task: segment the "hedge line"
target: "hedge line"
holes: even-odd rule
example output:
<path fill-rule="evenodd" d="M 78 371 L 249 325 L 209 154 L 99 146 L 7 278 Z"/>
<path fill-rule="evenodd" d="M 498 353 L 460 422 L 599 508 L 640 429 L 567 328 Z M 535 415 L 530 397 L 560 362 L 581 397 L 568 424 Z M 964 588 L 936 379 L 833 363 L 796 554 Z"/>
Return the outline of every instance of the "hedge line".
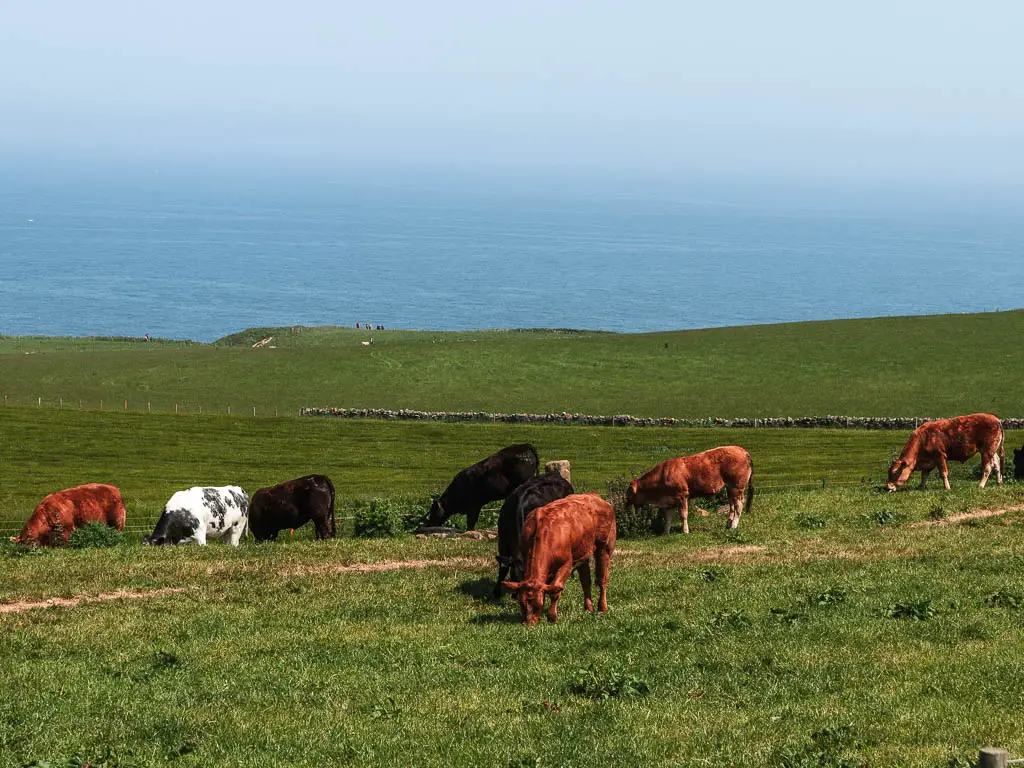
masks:
<path fill-rule="evenodd" d="M 537 423 L 562 425 L 701 428 L 712 427 L 735 428 L 843 428 L 885 430 L 912 430 L 932 417 L 870 417 L 840 416 L 753 418 L 704 418 L 700 419 L 648 418 L 625 415 L 604 416 L 575 413 L 525 414 L 506 414 L 479 412 L 442 412 L 432 411 L 311 407 L 299 409 L 302 416 L 368 419 L 454 422 Z M 1005 429 L 1024 429 L 1024 418 L 1008 418 L 1001 420 Z"/>

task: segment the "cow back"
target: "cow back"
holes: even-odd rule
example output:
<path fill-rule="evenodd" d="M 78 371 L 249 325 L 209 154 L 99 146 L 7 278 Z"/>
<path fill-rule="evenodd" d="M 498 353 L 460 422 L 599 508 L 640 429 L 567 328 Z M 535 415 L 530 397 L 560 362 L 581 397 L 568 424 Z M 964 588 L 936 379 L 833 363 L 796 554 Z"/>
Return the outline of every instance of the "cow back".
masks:
<path fill-rule="evenodd" d="M 521 484 L 507 497 L 499 513 L 498 524 L 498 558 L 505 562 L 512 562 L 520 559 L 519 541 L 524 522 L 531 511 L 547 504 L 575 493 L 572 485 L 556 471 L 532 478 Z"/>

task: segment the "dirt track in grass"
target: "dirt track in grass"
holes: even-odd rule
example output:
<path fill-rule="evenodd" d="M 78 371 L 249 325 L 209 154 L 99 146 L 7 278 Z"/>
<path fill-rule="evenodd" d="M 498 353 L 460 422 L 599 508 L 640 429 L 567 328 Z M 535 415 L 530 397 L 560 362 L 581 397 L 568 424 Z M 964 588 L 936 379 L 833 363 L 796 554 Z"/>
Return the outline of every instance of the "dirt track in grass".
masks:
<path fill-rule="evenodd" d="M 143 599 L 180 593 L 185 591 L 186 587 L 169 587 L 150 590 L 117 590 L 112 592 L 95 595 L 81 595 L 69 598 L 56 597 L 39 600 L 25 600 L 5 602 L 0 602 L 0 614 L 19 613 L 38 609 L 54 607 L 74 607 L 83 603 L 104 602 L 119 600 Z"/>

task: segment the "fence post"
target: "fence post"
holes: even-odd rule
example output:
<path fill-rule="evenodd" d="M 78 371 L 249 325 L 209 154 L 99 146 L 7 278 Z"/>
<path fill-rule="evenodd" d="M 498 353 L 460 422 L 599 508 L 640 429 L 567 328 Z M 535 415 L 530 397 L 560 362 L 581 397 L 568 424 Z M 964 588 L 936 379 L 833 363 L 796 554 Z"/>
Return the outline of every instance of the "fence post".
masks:
<path fill-rule="evenodd" d="M 230 415 L 231 411 L 231 409 L 230 404 L 227 408 L 227 414 Z"/>
<path fill-rule="evenodd" d="M 150 401 L 147 401 L 147 412 L 151 412 L 151 405 Z"/>
<path fill-rule="evenodd" d="M 175 406 L 175 413 L 177 414 L 179 411 L 179 405 L 176 401 Z"/>
<path fill-rule="evenodd" d="M 128 409 L 128 402 L 126 398 L 124 401 L 124 410 L 127 411 Z"/>
<path fill-rule="evenodd" d="M 1008 762 L 1008 755 L 1007 751 L 999 748 L 987 747 L 981 749 L 978 764 L 978 768 L 1007 768 Z"/>
<path fill-rule="evenodd" d="M 255 418 L 256 414 L 256 406 L 253 406 L 253 415 Z"/>

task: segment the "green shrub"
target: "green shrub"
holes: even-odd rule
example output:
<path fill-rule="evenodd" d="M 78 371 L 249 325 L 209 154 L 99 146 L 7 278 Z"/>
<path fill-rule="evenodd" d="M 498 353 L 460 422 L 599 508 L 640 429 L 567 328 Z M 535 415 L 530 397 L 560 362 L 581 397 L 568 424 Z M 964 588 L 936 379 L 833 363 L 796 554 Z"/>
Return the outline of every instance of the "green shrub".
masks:
<path fill-rule="evenodd" d="M 427 511 L 424 505 L 399 499 L 387 498 L 375 498 L 356 508 L 354 516 L 354 536 L 364 538 L 380 538 L 401 536 L 416 528 L 425 519 Z"/>
<path fill-rule="evenodd" d="M 75 529 L 69 538 L 67 546 L 76 549 L 117 547 L 123 544 L 125 539 L 123 532 L 99 522 L 94 521 Z"/>
<path fill-rule="evenodd" d="M 649 505 L 640 508 L 628 507 L 625 502 L 630 480 L 625 478 L 615 478 L 607 482 L 607 492 L 606 497 L 615 510 L 617 538 L 628 539 L 648 537 L 661 530 L 662 522 L 662 513 L 656 507 Z"/>

